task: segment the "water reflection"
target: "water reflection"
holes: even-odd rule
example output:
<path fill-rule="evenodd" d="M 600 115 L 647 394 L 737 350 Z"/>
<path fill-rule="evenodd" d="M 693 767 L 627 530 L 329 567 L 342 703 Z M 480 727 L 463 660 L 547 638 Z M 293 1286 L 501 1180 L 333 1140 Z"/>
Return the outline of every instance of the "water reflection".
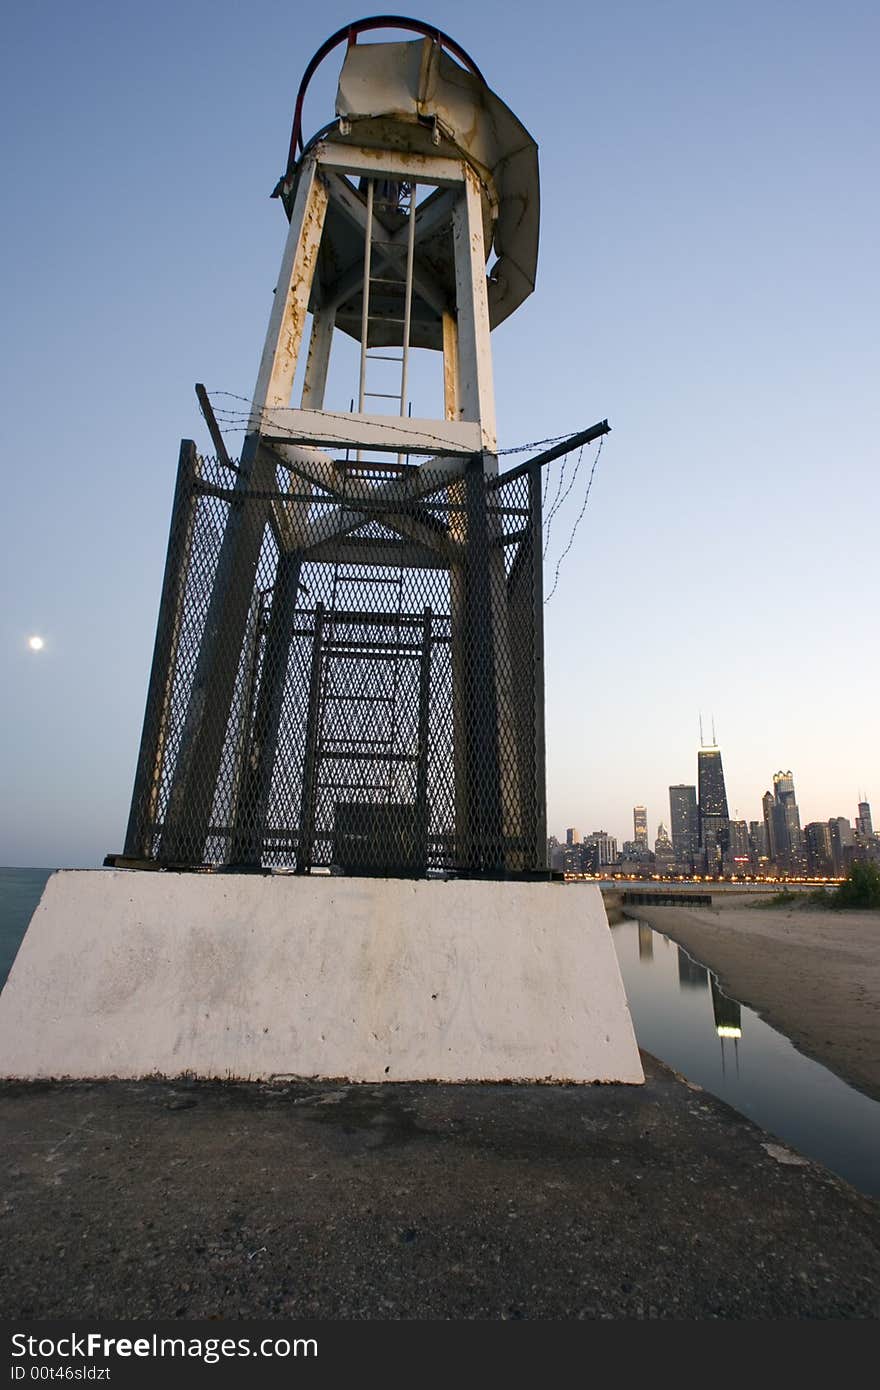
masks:
<path fill-rule="evenodd" d="M 880 1196 L 880 1104 L 845 1084 L 826 1068 L 798 1053 L 787 1039 L 722 990 L 716 977 L 679 947 L 670 951 L 670 940 L 643 923 L 623 921 L 612 929 L 638 1042 L 645 1049 L 738 1109 L 755 1123 L 808 1156 L 814 1157 L 866 1193 Z"/>
<path fill-rule="evenodd" d="M 707 969 L 695 961 L 679 946 L 677 950 L 678 960 L 678 972 L 680 988 L 707 988 L 709 983 L 708 973 Z"/>
<path fill-rule="evenodd" d="M 716 1034 L 720 1040 L 722 1073 L 726 1076 L 725 1040 L 732 1040 L 733 1053 L 737 1076 L 739 1076 L 739 1052 L 738 1043 L 742 1035 L 741 1006 L 737 1001 L 726 996 L 721 989 L 714 974 L 711 977 L 711 993 Z"/>

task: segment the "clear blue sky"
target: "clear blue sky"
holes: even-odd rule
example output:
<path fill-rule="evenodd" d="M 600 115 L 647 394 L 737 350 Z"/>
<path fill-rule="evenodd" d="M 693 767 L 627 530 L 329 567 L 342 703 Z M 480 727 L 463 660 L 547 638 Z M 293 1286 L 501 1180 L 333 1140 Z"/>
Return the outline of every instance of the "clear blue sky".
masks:
<path fill-rule="evenodd" d="M 668 783 L 696 779 L 697 713 L 714 713 L 733 809 L 752 819 L 775 770 L 792 768 L 803 820 L 855 814 L 857 791 L 867 790 L 880 814 L 878 603 L 878 61 L 880 13 L 875 3 L 681 0 L 527 7 L 456 1 L 413 10 L 457 37 L 539 143 L 543 188 L 538 291 L 493 337 L 501 444 L 510 445 L 611 419 L 591 501 L 548 613 L 549 825 L 630 835 L 632 804 L 647 803 L 651 833 L 668 814 Z M 253 386 L 286 227 L 281 207 L 267 197 L 284 165 L 295 91 L 305 62 L 330 32 L 369 9 L 256 0 L 10 4 L 4 23 L 3 371 L 4 482 L 0 864 L 91 864 L 122 844 L 149 668 L 178 444 L 183 435 L 208 446 L 192 383 L 248 395 Z M 312 130 L 332 115 L 333 67 L 306 115 Z M 571 514 L 553 524 L 557 544 L 567 537 Z M 40 655 L 25 648 L 32 631 L 47 639 Z"/>

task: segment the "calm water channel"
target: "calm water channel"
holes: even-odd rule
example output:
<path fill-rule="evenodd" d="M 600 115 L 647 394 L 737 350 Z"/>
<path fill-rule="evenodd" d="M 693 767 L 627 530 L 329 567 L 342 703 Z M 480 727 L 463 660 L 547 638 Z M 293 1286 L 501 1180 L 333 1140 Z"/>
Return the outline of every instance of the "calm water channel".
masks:
<path fill-rule="evenodd" d="M 642 923 L 626 921 L 611 927 L 639 1046 L 724 1100 L 764 1129 L 803 1154 L 816 1159 L 866 1194 L 880 1197 L 880 1105 L 845 1083 L 824 1067 L 800 1054 L 785 1037 L 767 1025 L 751 1010 L 723 993 L 714 975 L 661 933 Z"/>

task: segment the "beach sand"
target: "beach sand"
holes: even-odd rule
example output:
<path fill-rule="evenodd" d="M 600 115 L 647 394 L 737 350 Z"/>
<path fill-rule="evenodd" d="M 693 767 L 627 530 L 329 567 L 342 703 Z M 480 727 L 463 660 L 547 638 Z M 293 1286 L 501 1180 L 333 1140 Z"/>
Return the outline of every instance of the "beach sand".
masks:
<path fill-rule="evenodd" d="M 636 917 L 672 938 L 717 975 L 723 988 L 788 1037 L 796 1047 L 868 1095 L 880 1101 L 880 911 L 830 911 L 801 904 L 772 908 L 745 896 L 741 898 L 716 898 L 711 907 L 627 907 L 626 916 Z"/>

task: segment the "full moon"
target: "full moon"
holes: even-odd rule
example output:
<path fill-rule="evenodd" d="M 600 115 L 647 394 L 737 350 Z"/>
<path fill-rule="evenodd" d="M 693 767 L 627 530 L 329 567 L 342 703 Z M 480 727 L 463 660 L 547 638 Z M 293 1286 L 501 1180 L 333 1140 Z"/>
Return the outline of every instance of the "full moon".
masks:
<path fill-rule="evenodd" d="M 44 648 L 44 639 L 38 635 L 31 635 L 28 640 L 29 649 L 35 652 L 40 651 Z"/>

